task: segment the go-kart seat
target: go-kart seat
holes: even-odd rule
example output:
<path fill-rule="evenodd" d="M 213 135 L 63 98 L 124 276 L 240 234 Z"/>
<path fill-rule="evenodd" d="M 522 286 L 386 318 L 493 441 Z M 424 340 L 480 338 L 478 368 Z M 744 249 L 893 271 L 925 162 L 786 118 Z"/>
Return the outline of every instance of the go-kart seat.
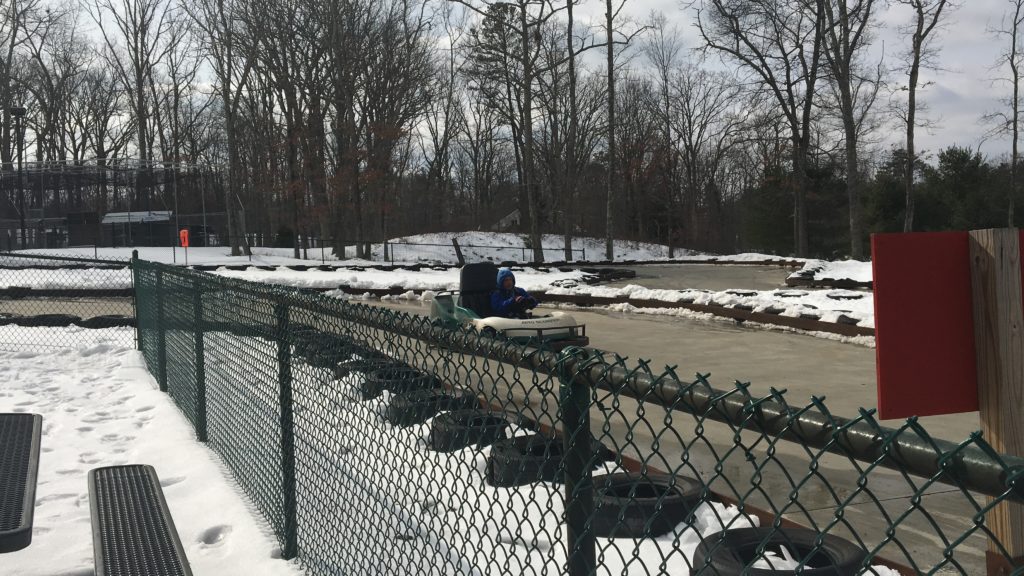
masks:
<path fill-rule="evenodd" d="M 460 273 L 460 292 L 459 305 L 464 308 L 468 308 L 474 312 L 482 319 L 494 315 L 491 305 L 490 297 L 496 286 L 497 268 L 491 261 L 464 265 Z"/>

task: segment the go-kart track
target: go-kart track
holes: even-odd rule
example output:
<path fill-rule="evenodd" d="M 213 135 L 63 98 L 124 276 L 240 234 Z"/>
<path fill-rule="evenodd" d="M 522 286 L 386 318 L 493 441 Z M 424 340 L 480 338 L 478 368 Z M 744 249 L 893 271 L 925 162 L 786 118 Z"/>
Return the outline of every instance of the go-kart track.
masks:
<path fill-rule="evenodd" d="M 813 337 L 805 334 L 754 329 L 721 320 L 574 309 L 572 317 L 586 326 L 592 347 L 611 351 L 635 359 L 650 359 L 652 368 L 674 365 L 681 378 L 708 373 L 713 386 L 726 389 L 734 381 L 749 382 L 753 396 L 768 396 L 772 389 L 785 390 L 790 401 L 809 402 L 812 396 L 825 398 L 832 413 L 842 416 L 855 416 L 860 408 L 876 407 L 875 352 L 871 347 Z M 630 283 L 649 281 L 653 285 L 693 281 L 708 289 L 716 289 L 745 276 L 769 289 L 773 277 L 782 283 L 789 271 L 768 267 L 737 268 L 700 265 L 673 265 L 638 271 L 638 277 Z M 960 441 L 979 428 L 977 413 L 920 418 L 919 422 L 945 439 Z M 942 528 L 958 526 L 973 513 L 952 497 L 943 499 L 948 488 L 938 483 L 925 500 Z M 910 506 L 908 484 L 897 472 L 886 473 L 891 482 L 872 486 L 888 512 L 898 512 Z M 826 523 L 833 515 L 835 507 L 833 494 L 822 483 L 820 491 L 811 490 L 801 495 L 801 504 Z M 846 508 L 845 519 L 868 534 L 878 523 L 878 506 L 865 498 L 863 505 Z M 775 446 L 780 460 L 790 463 L 796 470 L 806 467 L 806 449 L 795 443 L 781 442 Z M 820 471 L 839 495 L 856 490 L 847 469 L 823 467 Z M 414 314 L 429 315 L 429 303 L 387 298 L 375 304 Z M 908 541 L 912 554 L 931 555 L 937 550 L 935 539 L 923 530 L 920 538 Z M 659 445 L 664 462 L 680 462 L 682 446 L 670 441 Z M 723 447 L 733 444 L 731 430 L 707 428 L 702 432 Z M 761 484 L 764 491 L 786 490 L 789 485 L 780 475 L 767 474 Z M 973 538 L 968 544 L 979 569 L 984 564 L 985 539 Z M 643 428 L 635 429 L 623 421 L 612 436 L 641 435 L 642 443 L 652 441 Z M 749 474 L 749 469 L 737 454 L 738 461 L 724 460 L 725 473 Z M 701 464 L 708 473 L 717 465 L 714 459 L 705 454 Z M 517 397 L 537 410 L 529 398 Z M 903 422 L 882 422 L 896 427 Z M 631 407 L 622 410 L 627 415 L 635 410 Z M 686 439 L 687 430 L 677 430 Z"/>

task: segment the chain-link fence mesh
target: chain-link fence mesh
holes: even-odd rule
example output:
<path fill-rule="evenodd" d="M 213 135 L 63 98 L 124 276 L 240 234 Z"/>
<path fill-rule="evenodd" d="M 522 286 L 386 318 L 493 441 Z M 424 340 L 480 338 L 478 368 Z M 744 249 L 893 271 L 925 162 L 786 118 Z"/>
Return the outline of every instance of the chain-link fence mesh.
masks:
<path fill-rule="evenodd" d="M 1013 572 L 1014 556 L 987 521 L 994 506 L 1020 507 L 1022 460 L 997 454 L 977 435 L 957 444 L 935 440 L 913 418 L 897 429 L 882 428 L 868 410 L 849 420 L 833 416 L 819 398 L 806 405 L 789 404 L 782 390 L 757 398 L 742 384 L 720 391 L 699 375 L 692 381 L 611 355 L 583 349 L 541 350 L 466 331 L 445 329 L 426 319 L 279 287 L 251 283 L 148 262 L 135 263 L 140 345 L 150 370 L 224 462 L 271 525 L 286 557 L 298 557 L 310 574 L 700 574 L 985 574 L 989 565 Z"/>
<path fill-rule="evenodd" d="M 134 291 L 130 260 L 98 259 L 39 255 L 11 252 L 0 252 L 0 349 L 21 352 L 43 352 L 66 346 L 72 346 L 81 341 L 93 341 L 85 331 L 100 328 L 117 328 L 109 336 L 123 345 L 134 342 Z"/>

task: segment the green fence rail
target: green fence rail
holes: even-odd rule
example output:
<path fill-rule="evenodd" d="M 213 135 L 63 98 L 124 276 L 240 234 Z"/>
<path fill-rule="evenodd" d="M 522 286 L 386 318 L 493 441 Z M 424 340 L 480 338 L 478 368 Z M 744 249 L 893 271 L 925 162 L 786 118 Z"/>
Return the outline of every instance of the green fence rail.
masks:
<path fill-rule="evenodd" d="M 231 279 L 139 260 L 134 264 L 139 344 L 149 369 L 268 520 L 286 558 L 299 558 L 309 574 L 514 574 L 583 576 L 593 574 L 971 574 L 1024 572 L 985 521 L 996 504 L 1022 505 L 1024 460 L 998 454 L 977 434 L 957 444 L 934 439 L 912 418 L 896 429 L 882 427 L 868 409 L 849 419 L 832 415 L 821 398 L 798 404 L 778 390 L 759 398 L 744 383 L 716 390 L 702 374 L 689 381 L 673 372 L 588 349 L 541 350 L 466 331 L 445 329 L 424 318 L 289 289 Z"/>

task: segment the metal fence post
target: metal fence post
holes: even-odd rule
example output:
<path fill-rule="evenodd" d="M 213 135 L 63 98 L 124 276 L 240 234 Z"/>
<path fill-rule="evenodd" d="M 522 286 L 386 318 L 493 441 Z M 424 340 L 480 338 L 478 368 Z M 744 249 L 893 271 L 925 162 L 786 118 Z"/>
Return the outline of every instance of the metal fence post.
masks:
<path fill-rule="evenodd" d="M 208 441 L 207 413 L 205 367 L 205 348 L 203 322 L 202 291 L 202 279 L 196 278 L 193 285 L 194 347 L 196 374 L 196 412 L 197 416 L 196 427 L 198 441 L 204 442 Z"/>
<path fill-rule="evenodd" d="M 158 365 L 157 376 L 160 392 L 167 392 L 167 376 L 166 339 L 163 270 L 157 270 L 156 275 L 156 286 L 157 316 L 156 320 Z"/>
<path fill-rule="evenodd" d="M 139 276 L 139 260 L 138 249 L 132 251 L 131 267 L 133 278 L 132 303 L 133 313 L 136 319 L 136 349 L 142 351 L 143 347 L 142 329 L 141 324 L 138 304 Z"/>
<path fill-rule="evenodd" d="M 561 358 L 559 411 L 561 415 L 564 448 L 565 514 L 567 557 L 567 576 L 588 576 L 594 574 L 596 567 L 596 538 L 589 523 L 594 507 L 594 492 L 591 462 L 593 458 L 589 410 L 591 395 L 591 388 L 584 378 L 579 377 L 578 362 L 569 367 L 572 371 L 566 370 L 566 362 L 578 349 L 569 348 L 562 352 Z"/>
<path fill-rule="evenodd" d="M 297 555 L 297 516 L 295 462 L 293 405 L 291 363 L 291 348 L 289 334 L 289 305 L 283 297 L 275 306 L 277 325 L 276 333 L 278 346 L 279 378 L 279 403 L 280 409 L 282 486 L 284 495 L 284 534 L 283 559 L 294 559 Z"/>

